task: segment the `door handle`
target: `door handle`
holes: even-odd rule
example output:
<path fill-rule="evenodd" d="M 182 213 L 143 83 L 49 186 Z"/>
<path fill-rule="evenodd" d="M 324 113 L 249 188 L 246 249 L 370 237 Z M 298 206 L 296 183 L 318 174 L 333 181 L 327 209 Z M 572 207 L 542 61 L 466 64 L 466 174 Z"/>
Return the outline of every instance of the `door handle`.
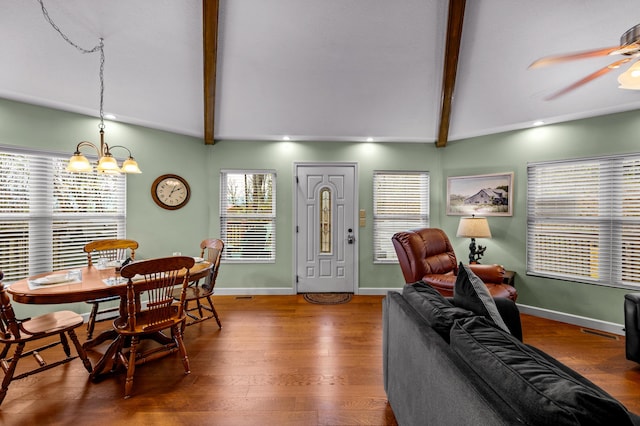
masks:
<path fill-rule="evenodd" d="M 349 244 L 354 244 L 355 240 L 355 238 L 353 234 L 353 230 L 350 228 L 348 229 L 347 242 Z"/>

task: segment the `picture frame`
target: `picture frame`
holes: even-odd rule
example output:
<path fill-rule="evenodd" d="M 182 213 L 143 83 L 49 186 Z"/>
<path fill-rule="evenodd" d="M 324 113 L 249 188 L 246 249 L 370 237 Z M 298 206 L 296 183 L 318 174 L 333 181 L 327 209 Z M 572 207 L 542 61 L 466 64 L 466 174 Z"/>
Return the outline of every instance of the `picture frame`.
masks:
<path fill-rule="evenodd" d="M 507 216 L 513 216 L 513 188 L 514 172 L 468 176 L 447 177 L 447 210 L 446 215 L 452 215 Z"/>

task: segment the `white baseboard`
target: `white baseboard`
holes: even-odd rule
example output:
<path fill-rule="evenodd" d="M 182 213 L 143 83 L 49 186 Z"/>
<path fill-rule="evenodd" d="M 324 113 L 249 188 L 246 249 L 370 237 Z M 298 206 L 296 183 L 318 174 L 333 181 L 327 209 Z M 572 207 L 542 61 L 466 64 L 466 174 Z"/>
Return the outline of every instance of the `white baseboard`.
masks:
<path fill-rule="evenodd" d="M 294 290 L 290 287 L 280 288 L 225 288 L 215 286 L 215 295 L 240 295 L 244 296 L 257 295 L 290 295 L 295 294 Z"/>
<path fill-rule="evenodd" d="M 403 288 L 401 287 L 396 287 L 392 288 L 359 288 L 357 294 L 362 295 L 385 295 L 390 291 L 392 291 L 401 292 Z"/>
<path fill-rule="evenodd" d="M 574 325 L 624 336 L 624 325 L 590 318 L 542 308 L 527 305 L 517 304 L 521 313 L 558 321 Z"/>

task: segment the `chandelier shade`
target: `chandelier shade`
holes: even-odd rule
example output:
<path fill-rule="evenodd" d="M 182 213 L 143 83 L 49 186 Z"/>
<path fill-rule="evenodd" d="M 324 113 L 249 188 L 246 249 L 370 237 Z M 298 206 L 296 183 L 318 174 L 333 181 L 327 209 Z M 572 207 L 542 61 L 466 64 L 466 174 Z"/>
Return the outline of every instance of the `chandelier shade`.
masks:
<path fill-rule="evenodd" d="M 129 157 L 128 159 L 124 161 L 122 165 L 121 170 L 125 173 L 139 174 L 142 173 L 137 163 L 133 157 Z"/>
<path fill-rule="evenodd" d="M 72 172 L 91 172 L 93 168 L 87 158 L 79 152 L 76 152 L 70 159 L 67 166 L 66 170 Z"/>

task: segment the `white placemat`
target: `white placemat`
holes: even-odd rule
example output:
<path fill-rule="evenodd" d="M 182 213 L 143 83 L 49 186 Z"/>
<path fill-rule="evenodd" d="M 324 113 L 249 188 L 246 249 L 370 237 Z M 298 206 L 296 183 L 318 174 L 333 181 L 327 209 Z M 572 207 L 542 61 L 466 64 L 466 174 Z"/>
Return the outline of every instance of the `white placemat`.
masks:
<path fill-rule="evenodd" d="M 81 280 L 74 278 L 69 278 L 66 280 L 53 283 L 49 283 L 45 280 L 38 279 L 32 280 L 28 280 L 28 286 L 30 290 L 35 290 L 60 286 L 81 283 Z M 42 277 L 45 278 L 47 277 Z"/>

